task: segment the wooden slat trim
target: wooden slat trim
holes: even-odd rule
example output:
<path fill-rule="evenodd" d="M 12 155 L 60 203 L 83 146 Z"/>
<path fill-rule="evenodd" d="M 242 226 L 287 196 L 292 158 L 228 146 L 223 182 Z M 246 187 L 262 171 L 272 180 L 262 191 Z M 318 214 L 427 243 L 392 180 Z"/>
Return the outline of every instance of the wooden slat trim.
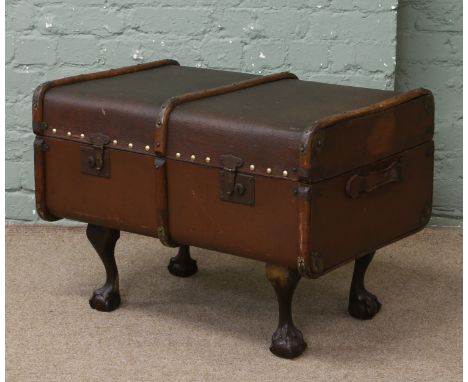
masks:
<path fill-rule="evenodd" d="M 373 113 L 377 113 L 391 108 L 414 99 L 432 94 L 430 90 L 420 88 L 405 93 L 399 94 L 384 101 L 372 105 L 324 118 L 318 121 L 304 132 L 299 150 L 299 168 L 305 174 L 310 173 L 312 166 L 312 148 L 314 140 L 320 135 L 320 130 L 333 126 L 341 122 L 365 116 Z M 310 237 L 311 228 L 310 223 L 311 205 L 310 201 L 302 200 L 299 204 L 298 222 L 299 232 L 298 239 L 300 244 L 299 249 L 299 257 L 303 263 L 304 270 L 300 273 L 306 277 L 313 277 L 311 270 L 311 252 L 312 245 Z M 302 180 L 308 182 L 308 178 Z"/>
<path fill-rule="evenodd" d="M 113 77 L 156 68 L 169 65 L 179 65 L 178 61 L 167 59 L 145 63 L 133 65 L 109 70 L 85 74 L 68 77 L 43 83 L 36 88 L 33 95 L 32 116 L 34 133 L 38 135 L 43 135 L 43 129 L 41 125 L 43 121 L 43 104 L 45 93 L 49 90 L 54 87 L 86 81 Z"/>
<path fill-rule="evenodd" d="M 45 154 L 45 150 L 47 150 L 47 145 L 42 137 L 36 137 L 34 143 L 34 156 L 35 178 L 35 192 L 36 210 L 38 214 L 43 220 L 50 221 L 55 221 L 61 219 L 53 215 L 47 210 L 46 201 L 45 171 L 46 162 Z"/>
<path fill-rule="evenodd" d="M 170 115 L 173 110 L 179 105 L 198 100 L 225 94 L 252 87 L 267 83 L 285 79 L 297 79 L 297 76 L 288 72 L 284 72 L 233 83 L 222 86 L 184 94 L 170 98 L 162 105 L 156 123 L 154 146 L 156 154 L 162 164 L 156 171 L 156 180 L 159 185 L 158 189 L 161 194 L 159 199 L 160 205 L 157 212 L 158 224 L 158 236 L 163 244 L 170 246 L 178 245 L 172 241 L 169 230 L 168 196 L 166 187 L 167 181 L 167 169 L 165 164 L 165 160 L 167 144 L 167 132 Z"/>
<path fill-rule="evenodd" d="M 337 124 L 344 121 L 361 117 L 373 113 L 384 111 L 401 104 L 423 96 L 432 94 L 429 90 L 421 88 L 399 94 L 379 103 L 357 109 L 332 116 L 321 119 L 318 124 L 318 128 L 321 129 Z"/>
<path fill-rule="evenodd" d="M 157 153 L 161 156 L 165 156 L 167 147 L 167 131 L 171 112 L 179 105 L 190 102 L 202 99 L 221 95 L 276 81 L 287 79 L 297 79 L 297 76 L 288 72 L 279 73 L 232 83 L 227 85 L 184 94 L 170 98 L 162 104 L 156 123 L 156 130 L 154 144 L 156 154 Z"/>

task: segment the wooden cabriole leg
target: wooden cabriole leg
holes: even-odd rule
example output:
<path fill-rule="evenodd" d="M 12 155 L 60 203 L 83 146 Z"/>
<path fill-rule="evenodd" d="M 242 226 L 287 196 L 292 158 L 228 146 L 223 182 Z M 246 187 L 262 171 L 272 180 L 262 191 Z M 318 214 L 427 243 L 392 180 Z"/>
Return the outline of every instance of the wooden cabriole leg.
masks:
<path fill-rule="evenodd" d="M 356 318 L 364 320 L 371 319 L 379 312 L 381 305 L 376 296 L 370 293 L 365 289 L 364 282 L 365 273 L 374 256 L 375 251 L 355 260 L 354 271 L 350 290 L 348 312 L 349 310 L 350 315 Z"/>
<path fill-rule="evenodd" d="M 275 290 L 279 307 L 279 317 L 278 326 L 272 337 L 272 343 L 270 347 L 270 351 L 277 356 L 290 359 L 294 358 L 303 353 L 307 346 L 302 334 L 295 326 L 292 319 L 292 314 L 291 305 L 294 292 L 297 285 L 301 277 L 297 270 L 287 268 L 269 264 L 266 264 L 266 274 L 267 278 L 273 286 Z"/>
<path fill-rule="evenodd" d="M 198 269 L 196 260 L 192 259 L 190 255 L 190 250 L 188 245 L 182 245 L 179 249 L 178 255 L 171 258 L 168 267 L 169 272 L 174 275 L 180 277 L 187 277 L 191 276 L 196 273 Z"/>
<path fill-rule="evenodd" d="M 121 301 L 119 289 L 119 284 L 118 271 L 114 255 L 114 251 L 116 243 L 120 236 L 120 231 L 95 225 L 88 224 L 86 233 L 88 238 L 100 257 L 104 265 L 106 273 L 106 280 L 103 286 L 95 290 L 89 301 L 91 307 L 96 310 L 108 312 L 112 311 L 119 307 Z"/>

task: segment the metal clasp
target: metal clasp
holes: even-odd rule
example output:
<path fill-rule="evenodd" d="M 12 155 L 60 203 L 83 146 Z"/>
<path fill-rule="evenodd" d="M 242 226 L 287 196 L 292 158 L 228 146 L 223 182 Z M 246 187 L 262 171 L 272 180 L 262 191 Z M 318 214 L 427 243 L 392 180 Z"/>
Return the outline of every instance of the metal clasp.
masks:
<path fill-rule="evenodd" d="M 237 172 L 237 169 L 243 165 L 243 161 L 241 158 L 231 155 L 220 155 L 220 161 L 223 166 L 224 173 L 224 179 L 223 183 L 222 190 L 226 195 L 230 196 L 234 191 Z"/>
<path fill-rule="evenodd" d="M 238 169 L 245 163 L 241 158 L 231 155 L 221 155 L 220 159 L 223 169 L 220 173 L 220 199 L 226 201 L 250 205 L 253 205 L 255 200 L 255 186 L 254 177 L 250 175 L 240 174 L 238 173 Z"/>
<path fill-rule="evenodd" d="M 105 151 L 105 146 L 110 142 L 110 138 L 103 134 L 98 133 L 89 136 L 88 140 L 91 146 L 80 146 L 80 160 L 82 173 L 98 176 L 106 177 L 110 177 L 110 169 L 109 156 L 107 151 Z"/>

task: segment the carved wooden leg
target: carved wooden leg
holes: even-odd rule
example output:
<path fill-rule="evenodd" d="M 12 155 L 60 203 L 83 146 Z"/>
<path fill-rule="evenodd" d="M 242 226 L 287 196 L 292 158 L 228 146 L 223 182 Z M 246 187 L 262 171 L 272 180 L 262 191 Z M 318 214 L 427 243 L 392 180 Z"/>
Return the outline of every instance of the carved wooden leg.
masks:
<path fill-rule="evenodd" d="M 356 259 L 354 269 L 350 291 L 348 311 L 349 311 L 350 315 L 356 318 L 364 320 L 371 319 L 379 312 L 381 305 L 376 296 L 370 293 L 365 289 L 364 282 L 365 273 L 376 252 L 373 252 L 360 258 Z"/>
<path fill-rule="evenodd" d="M 179 249 L 178 255 L 171 258 L 168 267 L 169 272 L 174 275 L 180 277 L 187 277 L 191 276 L 196 273 L 198 269 L 196 260 L 192 259 L 190 255 L 190 250 L 188 245 L 182 245 Z"/>
<path fill-rule="evenodd" d="M 106 280 L 103 286 L 95 290 L 89 301 L 91 307 L 96 310 L 109 312 L 119 307 L 121 301 L 119 289 L 119 284 L 118 271 L 114 256 L 114 251 L 116 243 L 120 236 L 120 231 L 90 224 L 88 224 L 86 233 L 88 238 L 100 257 L 104 265 L 106 272 Z"/>
<path fill-rule="evenodd" d="M 266 276 L 273 286 L 276 292 L 279 308 L 279 317 L 278 326 L 272 337 L 272 343 L 270 347 L 270 351 L 279 357 L 291 359 L 296 357 L 303 353 L 307 345 L 303 338 L 301 331 L 296 328 L 293 322 L 291 308 L 292 298 L 296 287 L 301 277 L 297 270 L 287 268 L 268 264 L 266 264 Z"/>

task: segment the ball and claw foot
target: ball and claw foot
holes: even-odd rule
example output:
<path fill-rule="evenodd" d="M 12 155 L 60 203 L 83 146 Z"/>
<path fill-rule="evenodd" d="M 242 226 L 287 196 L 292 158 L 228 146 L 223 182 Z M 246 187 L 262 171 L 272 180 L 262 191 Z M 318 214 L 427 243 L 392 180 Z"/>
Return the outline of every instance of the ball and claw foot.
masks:
<path fill-rule="evenodd" d="M 275 355 L 282 358 L 291 359 L 295 358 L 300 355 L 306 350 L 307 344 L 303 338 L 302 332 L 293 325 L 293 326 L 286 325 L 277 329 L 272 337 L 272 342 L 270 347 L 270 351 Z"/>
<path fill-rule="evenodd" d="M 272 337 L 272 342 L 269 350 L 275 355 L 282 358 L 291 359 L 295 358 L 302 354 L 307 346 L 302 334 L 295 326 L 292 317 L 292 310 L 291 308 L 293 295 L 296 287 L 301 277 L 297 270 L 291 269 L 270 264 L 266 264 L 266 276 L 274 288 L 277 298 L 279 313 L 278 326 Z"/>
<path fill-rule="evenodd" d="M 359 295 L 352 298 L 349 303 L 348 311 L 352 317 L 363 320 L 367 320 L 371 319 L 380 311 L 381 305 L 376 296 L 372 294 L 367 291 L 365 291 Z"/>
<path fill-rule="evenodd" d="M 110 312 L 116 309 L 120 306 L 121 300 L 120 294 L 118 290 L 117 291 L 111 286 L 104 286 L 94 291 L 92 296 L 89 301 L 91 308 L 104 312 Z"/>
<path fill-rule="evenodd" d="M 180 277 L 187 277 L 191 276 L 196 273 L 198 269 L 196 260 L 192 259 L 190 256 L 189 246 L 184 245 L 179 248 L 178 255 L 171 258 L 168 267 L 169 272 L 173 275 Z"/>
<path fill-rule="evenodd" d="M 103 286 L 95 290 L 89 301 L 91 308 L 104 312 L 109 312 L 118 308 L 121 302 L 119 287 L 119 282 L 118 271 L 114 255 L 115 247 L 116 243 L 120 236 L 120 231 L 91 224 L 88 224 L 86 233 L 89 240 L 99 256 L 105 268 L 106 274 L 106 280 Z"/>
<path fill-rule="evenodd" d="M 355 262 L 354 271 L 351 286 L 349 298 L 348 312 L 352 317 L 363 320 L 368 320 L 373 318 L 379 311 L 381 307 L 381 303 L 378 301 L 377 297 L 366 290 L 364 284 L 364 278 L 368 267 L 374 256 L 375 252 L 373 252 L 359 258 Z"/>

